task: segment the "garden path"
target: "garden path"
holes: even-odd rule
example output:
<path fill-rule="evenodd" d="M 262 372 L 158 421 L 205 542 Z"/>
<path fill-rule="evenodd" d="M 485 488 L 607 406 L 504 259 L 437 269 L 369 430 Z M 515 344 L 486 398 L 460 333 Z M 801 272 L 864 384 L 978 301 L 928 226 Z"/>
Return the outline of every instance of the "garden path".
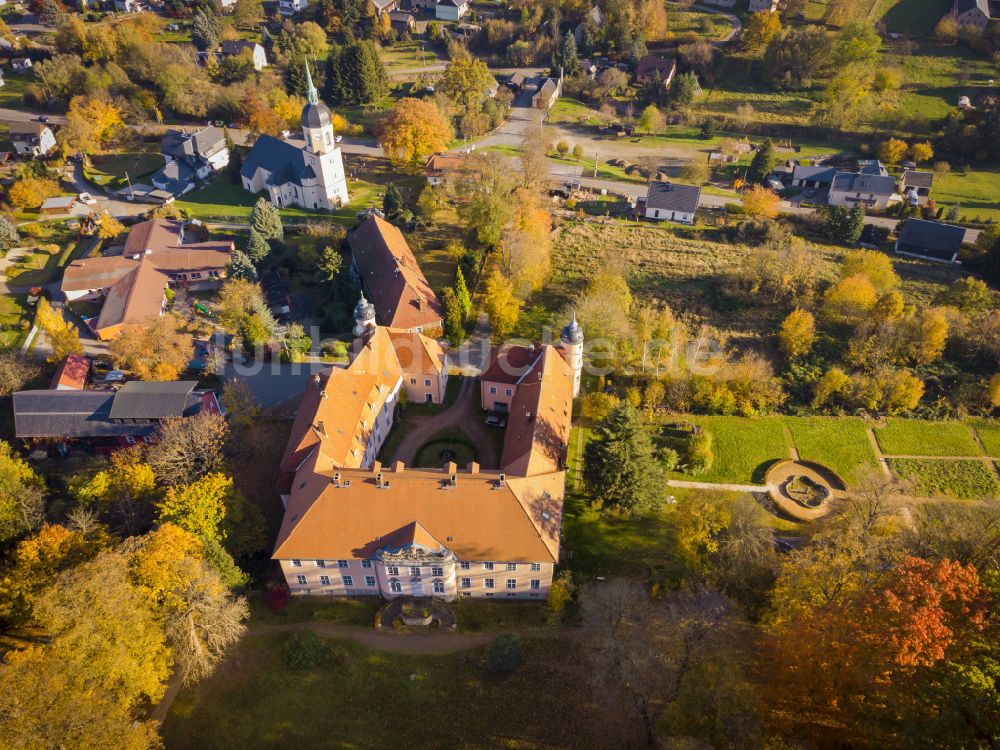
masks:
<path fill-rule="evenodd" d="M 466 435 L 474 444 L 480 465 L 484 468 L 496 468 L 500 465 L 495 444 L 488 432 L 478 406 L 479 391 L 477 378 L 466 377 L 454 404 L 447 410 L 420 421 L 409 429 L 403 437 L 395 452 L 395 459 L 403 461 L 407 466 L 412 465 L 417 452 L 427 441 L 437 434 L 451 430 L 459 431 Z"/>

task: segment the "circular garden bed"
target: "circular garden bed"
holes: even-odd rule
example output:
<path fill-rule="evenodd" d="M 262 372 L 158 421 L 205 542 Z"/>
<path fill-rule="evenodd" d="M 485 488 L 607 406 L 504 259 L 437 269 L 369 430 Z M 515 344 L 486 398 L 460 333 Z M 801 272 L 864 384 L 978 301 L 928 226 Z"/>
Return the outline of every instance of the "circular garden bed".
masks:
<path fill-rule="evenodd" d="M 415 453 L 413 465 L 418 468 L 441 468 L 449 462 L 453 462 L 459 467 L 464 467 L 477 459 L 476 448 L 469 442 L 460 438 L 435 438 L 422 445 Z"/>

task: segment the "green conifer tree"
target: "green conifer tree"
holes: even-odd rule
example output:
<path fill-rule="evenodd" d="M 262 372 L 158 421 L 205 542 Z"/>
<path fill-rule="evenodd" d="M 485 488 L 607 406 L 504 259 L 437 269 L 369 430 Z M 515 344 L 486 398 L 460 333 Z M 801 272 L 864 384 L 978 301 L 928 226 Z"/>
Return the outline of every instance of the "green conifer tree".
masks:
<path fill-rule="evenodd" d="M 256 282 L 258 278 L 256 270 L 253 263 L 248 255 L 239 249 L 233 252 L 228 269 L 228 277 Z"/>
<path fill-rule="evenodd" d="M 467 287 L 462 269 L 459 266 L 456 270 L 456 275 L 453 288 L 461 315 L 461 319 L 464 321 L 468 320 L 469 315 L 471 311 L 471 298 Z"/>

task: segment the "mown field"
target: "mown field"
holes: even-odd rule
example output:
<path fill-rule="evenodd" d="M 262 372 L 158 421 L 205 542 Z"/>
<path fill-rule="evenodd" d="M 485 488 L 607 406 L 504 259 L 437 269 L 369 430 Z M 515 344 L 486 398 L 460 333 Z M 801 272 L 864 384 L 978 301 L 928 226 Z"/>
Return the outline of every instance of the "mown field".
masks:
<path fill-rule="evenodd" d="M 961 499 L 996 498 L 1000 495 L 1000 483 L 995 472 L 986 462 L 966 460 L 945 460 L 889 459 L 890 468 L 902 478 L 913 483 L 913 493 L 921 496 L 934 497 L 948 497 Z"/>
<path fill-rule="evenodd" d="M 983 454 L 974 439 L 968 424 L 960 422 L 947 422 L 911 419 L 888 419 L 885 427 L 877 427 L 874 431 L 882 452 L 887 455 L 910 456 L 977 456 Z"/>

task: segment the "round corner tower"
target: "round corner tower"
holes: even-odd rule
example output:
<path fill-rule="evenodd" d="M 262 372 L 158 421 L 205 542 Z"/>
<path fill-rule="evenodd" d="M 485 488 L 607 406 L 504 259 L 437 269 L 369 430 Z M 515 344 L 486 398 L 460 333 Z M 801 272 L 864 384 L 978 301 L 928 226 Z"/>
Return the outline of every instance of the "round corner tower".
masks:
<path fill-rule="evenodd" d="M 574 374 L 573 389 L 574 398 L 578 396 L 580 391 L 583 363 L 584 333 L 574 314 L 571 322 L 562 329 L 560 336 L 560 348 L 564 358 L 572 369 Z"/>

